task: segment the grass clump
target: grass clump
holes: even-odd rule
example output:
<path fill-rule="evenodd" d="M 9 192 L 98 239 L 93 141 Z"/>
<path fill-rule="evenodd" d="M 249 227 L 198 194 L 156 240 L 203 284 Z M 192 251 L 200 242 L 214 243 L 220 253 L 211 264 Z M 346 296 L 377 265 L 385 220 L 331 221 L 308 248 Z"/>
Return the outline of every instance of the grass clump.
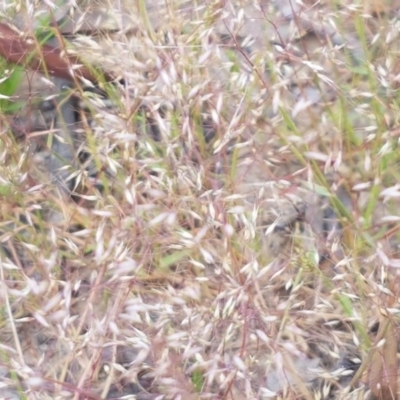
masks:
<path fill-rule="evenodd" d="M 56 190 L 44 162 L 51 152 L 50 140 L 37 146 L 32 138 L 36 135 L 61 134 L 51 125 L 21 142 L 13 139 L 12 126 L 2 127 L 0 193 L 2 199 L 0 229 L 2 248 L 0 271 L 2 290 L 0 372 L 6 382 L 0 396 L 16 398 L 138 398 L 227 399 L 302 398 L 306 399 L 397 398 L 398 262 L 397 82 L 394 13 L 389 8 L 377 11 L 348 3 L 288 4 L 263 5 L 246 2 L 198 4 L 176 2 L 165 8 L 139 2 L 138 9 L 125 9 L 123 2 L 105 4 L 106 13 L 92 1 L 73 16 L 74 23 L 110 24 L 97 36 L 74 35 L 66 47 L 89 64 L 100 60 L 104 69 L 120 83 L 100 83 L 102 92 L 90 93 L 77 78 L 74 88 L 78 121 L 73 131 L 76 158 L 63 167 L 73 185 L 70 198 Z M 19 91 L 20 100 L 30 96 Z"/>

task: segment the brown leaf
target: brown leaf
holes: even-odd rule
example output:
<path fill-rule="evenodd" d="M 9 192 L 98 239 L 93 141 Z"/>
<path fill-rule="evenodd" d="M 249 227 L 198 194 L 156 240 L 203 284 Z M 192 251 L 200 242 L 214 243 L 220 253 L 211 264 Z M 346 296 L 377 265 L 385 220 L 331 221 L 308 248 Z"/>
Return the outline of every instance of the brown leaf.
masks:
<path fill-rule="evenodd" d="M 54 47 L 47 45 L 43 45 L 39 52 L 35 40 L 22 38 L 19 33 L 6 24 L 0 22 L 0 55 L 9 61 L 16 64 L 29 66 L 32 70 L 46 71 L 52 75 L 62 78 L 71 79 L 71 66 L 83 64 L 77 57 L 69 55 L 62 56 L 62 52 L 60 48 Z M 93 82 L 98 81 L 95 76 L 86 66 L 82 66 L 73 70 L 76 76 L 82 77 Z M 105 74 L 105 79 L 110 81 L 110 77 Z"/>

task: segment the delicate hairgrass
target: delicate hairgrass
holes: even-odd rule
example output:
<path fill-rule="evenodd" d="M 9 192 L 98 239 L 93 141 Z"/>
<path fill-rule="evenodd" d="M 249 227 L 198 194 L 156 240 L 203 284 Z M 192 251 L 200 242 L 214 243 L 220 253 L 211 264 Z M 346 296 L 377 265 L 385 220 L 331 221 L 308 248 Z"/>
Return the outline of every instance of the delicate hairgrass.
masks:
<path fill-rule="evenodd" d="M 307 49 L 308 38 L 281 37 L 264 18 L 283 17 L 270 5 L 261 9 L 189 3 L 183 11 L 193 10 L 189 21 L 176 3 L 170 5 L 177 15 L 161 36 L 152 27 L 148 5 L 140 1 L 138 25 L 130 52 L 107 54 L 107 63 L 114 63 L 116 69 L 140 53 L 140 74 L 132 67 L 125 67 L 124 85 L 109 85 L 100 71 L 93 71 L 113 106 L 109 109 L 99 106 L 95 95 L 86 95 L 80 82 L 75 82 L 86 111 L 80 132 L 84 137 L 82 144 L 98 175 L 90 178 L 84 167 L 78 172 L 84 189 L 75 193 L 75 203 L 52 193 L 46 173 L 33 174 L 28 146 L 6 138 L 0 147 L 1 166 L 2 220 L 14 222 L 15 231 L 0 223 L 5 280 L 1 292 L 7 294 L 12 307 L 9 319 L 17 320 L 23 310 L 32 321 L 18 325 L 15 336 L 28 348 L 30 370 L 18 371 L 15 354 L 5 347 L 3 360 L 20 390 L 38 390 L 27 386 L 43 372 L 48 384 L 39 388 L 51 398 L 67 395 L 112 397 L 133 396 L 141 389 L 154 395 L 186 398 L 211 396 L 254 398 L 262 396 L 315 398 L 346 396 L 341 373 L 348 358 L 359 358 L 362 363 L 350 385 L 362 386 L 374 337 L 369 328 L 376 319 L 377 307 L 397 307 L 389 302 L 392 267 L 398 260 L 387 243 L 396 236 L 398 163 L 395 132 L 386 133 L 397 109 L 396 96 L 385 98 L 377 68 L 372 68 L 377 56 L 360 10 L 338 2 L 321 3 L 304 12 L 315 13 L 306 21 L 300 13 L 291 20 L 290 27 L 326 33 L 319 48 Z M 257 16 L 249 25 L 262 23 L 262 36 L 272 37 L 264 46 L 242 49 L 242 30 L 254 10 Z M 312 218 L 329 205 L 340 228 L 314 227 Z M 306 214 L 285 225 L 286 206 L 300 201 L 309 202 Z M 45 208 L 61 210 L 63 221 L 50 224 Z M 205 114 L 216 134 L 209 142 L 203 135 Z M 116 35 L 115 48 L 131 43 L 127 30 Z M 283 248 L 270 255 L 268 242 L 283 237 Z M 60 34 L 44 20 L 42 36 Z M 360 43 L 363 57 L 345 44 L 350 36 L 349 43 Z M 222 43 L 221 31 L 230 37 L 231 48 Z M 260 165 L 259 176 L 249 176 L 253 165 Z M 153 122 L 159 135 L 148 129 Z M 84 56 L 96 51 L 88 46 Z M 91 187 L 91 178 L 101 185 Z M 74 48 L 73 39 L 64 46 Z M 33 341 L 43 335 L 41 344 Z M 378 38 L 376 46 L 385 42 Z"/>

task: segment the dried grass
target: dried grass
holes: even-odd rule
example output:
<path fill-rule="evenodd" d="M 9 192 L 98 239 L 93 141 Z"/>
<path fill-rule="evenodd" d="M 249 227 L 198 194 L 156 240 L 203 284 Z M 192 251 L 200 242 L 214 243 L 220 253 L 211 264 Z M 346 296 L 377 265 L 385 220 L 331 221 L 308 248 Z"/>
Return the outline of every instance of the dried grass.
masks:
<path fill-rule="evenodd" d="M 18 399 L 131 399 L 320 399 L 397 398 L 398 274 L 398 188 L 396 36 L 397 15 L 389 9 L 384 15 L 379 4 L 359 6 L 346 2 L 297 5 L 289 2 L 169 3 L 167 9 L 139 1 L 138 8 L 123 12 L 124 2 L 116 2 L 114 19 L 109 3 L 104 3 L 113 33 L 70 38 L 68 50 L 124 78 L 126 86 L 102 85 L 112 104 L 79 89 L 83 123 L 77 130 L 76 150 L 88 154 L 81 167 L 70 172 L 76 183 L 73 201 L 61 196 L 52 185 L 47 171 L 38 165 L 48 152 L 48 142 L 32 153 L 32 138 L 17 144 L 7 126 L 3 126 L 0 158 L 1 232 L 0 397 Z M 84 2 L 74 16 L 80 25 L 96 18 L 96 3 Z M 41 9 L 28 18 L 35 22 Z"/>

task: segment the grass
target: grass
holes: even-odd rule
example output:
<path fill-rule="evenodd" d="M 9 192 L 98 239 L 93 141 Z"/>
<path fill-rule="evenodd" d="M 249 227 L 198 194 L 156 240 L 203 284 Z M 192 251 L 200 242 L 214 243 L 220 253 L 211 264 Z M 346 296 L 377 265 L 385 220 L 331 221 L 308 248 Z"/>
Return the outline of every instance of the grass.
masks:
<path fill-rule="evenodd" d="M 394 14 L 367 17 L 369 10 L 346 2 L 324 2 L 307 9 L 291 21 L 283 19 L 277 5 L 258 6 L 213 4 L 183 5 L 169 22 L 166 11 L 139 2 L 133 33 L 128 30 L 98 37 L 99 45 L 77 37 L 66 45 L 90 64 L 102 59 L 103 66 L 125 80 L 125 85 L 100 83 L 113 106 L 101 106 L 103 100 L 77 83 L 79 96 L 86 109 L 77 131 L 77 148 L 86 150 L 84 165 L 71 173 L 77 182 L 73 200 L 60 195 L 51 184 L 44 160 L 49 151 L 44 144 L 39 151 L 32 151 L 33 139 L 18 143 L 7 125 L 2 128 L 0 150 L 0 240 L 2 244 L 0 263 L 0 373 L 4 381 L 0 397 L 47 399 L 181 398 L 186 399 L 316 399 L 397 398 L 398 272 L 398 140 L 396 48 Z M 13 75 L 3 82 L 6 95 L 30 98 L 16 89 L 17 78 Z M 164 17 L 163 32 L 156 26 L 158 12 Z M 205 129 L 214 131 L 214 138 L 205 137 Z"/>

